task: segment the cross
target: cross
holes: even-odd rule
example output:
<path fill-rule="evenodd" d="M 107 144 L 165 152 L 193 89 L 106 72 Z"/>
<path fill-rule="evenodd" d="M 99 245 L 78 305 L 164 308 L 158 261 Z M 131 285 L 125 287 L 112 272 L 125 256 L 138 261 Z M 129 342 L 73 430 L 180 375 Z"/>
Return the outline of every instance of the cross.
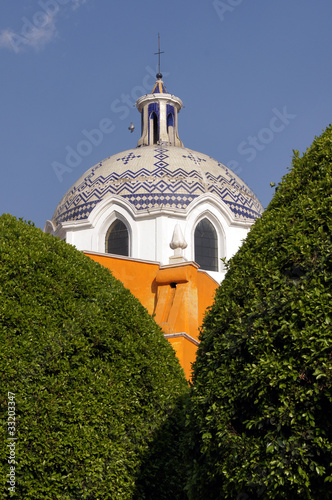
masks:
<path fill-rule="evenodd" d="M 158 52 L 154 54 L 157 55 L 158 55 L 158 74 L 156 75 L 159 80 L 160 77 L 160 79 L 162 78 L 162 74 L 160 72 L 160 55 L 165 52 L 161 51 L 160 50 L 160 35 L 158 32 Z"/>

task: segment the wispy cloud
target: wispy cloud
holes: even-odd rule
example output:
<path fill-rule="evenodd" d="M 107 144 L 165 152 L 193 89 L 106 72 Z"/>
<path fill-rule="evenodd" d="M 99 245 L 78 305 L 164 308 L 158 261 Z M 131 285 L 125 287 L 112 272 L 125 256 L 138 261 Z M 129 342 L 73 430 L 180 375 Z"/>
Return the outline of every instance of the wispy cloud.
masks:
<path fill-rule="evenodd" d="M 28 45 L 36 50 L 43 48 L 46 44 L 53 40 L 57 36 L 57 32 L 54 18 L 50 16 L 47 16 L 46 22 L 44 26 L 32 30 L 31 34 L 28 39 Z"/>
<path fill-rule="evenodd" d="M 37 51 L 42 49 L 46 45 L 57 37 L 58 33 L 56 26 L 56 18 L 62 6 L 58 4 L 57 0 L 53 0 L 52 8 L 49 8 L 47 4 L 40 3 L 40 7 L 44 10 L 39 10 L 33 15 L 31 20 L 22 17 L 23 24 L 20 33 L 14 31 L 10 28 L 6 28 L 0 32 L 0 49 L 7 49 L 17 53 L 23 52 L 25 50 L 31 48 Z M 77 9 L 84 4 L 89 0 L 70 0 L 73 11 Z"/>
<path fill-rule="evenodd" d="M 73 10 L 75 10 L 83 4 L 87 3 L 88 0 L 72 0 L 73 2 Z"/>
<path fill-rule="evenodd" d="M 12 30 L 8 29 L 4 29 L 0 34 L 0 47 L 2 48 L 6 48 L 12 50 L 16 50 L 14 49 L 15 45 L 15 37 L 16 35 Z"/>
<path fill-rule="evenodd" d="M 0 47 L 9 49 L 17 53 L 23 51 L 28 48 L 32 48 L 38 51 L 55 38 L 57 34 L 54 18 L 49 15 L 45 14 L 43 25 L 38 28 L 30 23 L 29 30 L 25 30 L 24 34 L 18 34 L 9 28 L 4 30 L 0 33 Z"/>

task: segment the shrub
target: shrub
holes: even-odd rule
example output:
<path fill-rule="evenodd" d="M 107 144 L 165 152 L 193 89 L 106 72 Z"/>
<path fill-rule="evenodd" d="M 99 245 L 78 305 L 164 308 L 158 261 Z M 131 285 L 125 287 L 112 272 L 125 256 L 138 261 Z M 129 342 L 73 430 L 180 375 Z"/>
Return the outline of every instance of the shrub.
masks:
<path fill-rule="evenodd" d="M 69 245 L 9 215 L 2 215 L 0 219 L 0 267 L 1 273 L 0 292 L 1 434 L 1 488 L 4 498 L 10 498 L 8 479 L 7 416 L 8 392 L 15 393 L 16 429 L 15 493 L 17 497 L 27 500 L 68 499 L 132 499 L 142 461 L 148 452 L 149 445 L 172 412 L 177 398 L 186 392 L 187 384 L 182 370 L 168 341 L 164 339 L 161 330 L 140 303 L 108 271 Z"/>
<path fill-rule="evenodd" d="M 215 301 L 205 320 L 197 359 L 195 364 L 190 415 L 190 453 L 194 458 L 188 488 L 190 499 L 306 499 L 331 498 L 332 464 L 332 311 L 332 241 L 332 126 L 326 130 L 301 157 L 295 152 L 291 169 L 277 188 L 272 201 L 260 220 L 256 222 L 243 245 L 229 263 L 226 277 L 216 294 Z"/>

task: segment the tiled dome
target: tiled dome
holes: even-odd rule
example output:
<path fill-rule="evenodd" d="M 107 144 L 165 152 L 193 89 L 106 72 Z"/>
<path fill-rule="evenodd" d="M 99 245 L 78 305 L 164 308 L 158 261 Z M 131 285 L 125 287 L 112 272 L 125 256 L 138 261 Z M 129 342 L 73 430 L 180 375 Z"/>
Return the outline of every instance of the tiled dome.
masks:
<path fill-rule="evenodd" d="M 95 165 L 84 174 L 65 195 L 55 210 L 52 221 L 55 226 L 63 222 L 87 219 L 89 215 L 95 206 L 110 195 L 117 195 L 124 198 L 133 205 L 137 211 L 145 211 L 165 208 L 182 211 L 186 209 L 194 199 L 203 194 L 210 193 L 216 196 L 225 203 L 238 221 L 253 221 L 262 214 L 263 207 L 253 193 L 239 177 L 226 167 L 207 155 L 193 151 L 184 147 L 157 144 L 148 146 L 137 147 L 112 156 Z"/>

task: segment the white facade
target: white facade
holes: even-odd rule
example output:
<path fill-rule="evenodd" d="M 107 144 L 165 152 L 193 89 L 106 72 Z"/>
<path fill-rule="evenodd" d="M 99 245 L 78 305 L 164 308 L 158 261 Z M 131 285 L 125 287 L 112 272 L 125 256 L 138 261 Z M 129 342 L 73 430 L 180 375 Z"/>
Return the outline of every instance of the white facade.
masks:
<path fill-rule="evenodd" d="M 180 227 L 187 246 L 182 252 L 184 260 L 195 261 L 194 237 L 195 228 L 200 221 L 205 218 L 211 222 L 217 232 L 219 269 L 215 272 L 209 271 L 212 277 L 220 282 L 224 275 L 224 268 L 221 259 L 226 258 L 227 260 L 233 256 L 245 238 L 249 229 L 248 224 L 234 220 L 219 200 L 214 196 L 201 195 L 186 210 L 181 212 L 168 209 L 162 209 L 145 213 L 135 211 L 129 202 L 116 195 L 109 197 L 96 206 L 87 219 L 83 221 L 72 221 L 64 222 L 56 230 L 50 220 L 45 227 L 45 231 L 52 233 L 82 251 L 92 251 L 102 253 L 106 252 L 106 236 L 109 228 L 116 219 L 121 220 L 128 229 L 129 239 L 129 257 L 169 264 L 174 252 L 170 246 L 176 225 Z"/>

